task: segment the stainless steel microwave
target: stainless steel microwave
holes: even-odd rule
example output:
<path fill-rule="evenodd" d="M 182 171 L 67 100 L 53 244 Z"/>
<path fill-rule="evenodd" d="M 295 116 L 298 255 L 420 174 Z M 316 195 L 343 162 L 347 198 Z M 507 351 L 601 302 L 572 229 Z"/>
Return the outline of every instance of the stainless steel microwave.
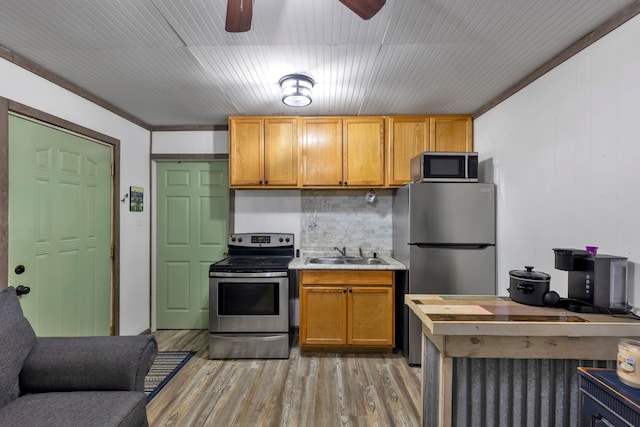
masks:
<path fill-rule="evenodd" d="M 412 180 L 415 182 L 478 182 L 478 152 L 424 152 L 411 159 L 410 168 Z"/>

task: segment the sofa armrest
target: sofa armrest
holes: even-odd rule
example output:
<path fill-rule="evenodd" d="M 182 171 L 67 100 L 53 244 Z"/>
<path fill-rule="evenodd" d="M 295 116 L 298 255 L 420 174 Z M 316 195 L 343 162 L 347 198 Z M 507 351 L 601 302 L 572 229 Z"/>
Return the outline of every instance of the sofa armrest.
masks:
<path fill-rule="evenodd" d="M 20 389 L 22 394 L 39 392 L 92 390 L 109 391 L 113 390 L 130 391 L 144 391 L 144 379 L 157 355 L 157 343 L 153 335 L 135 336 L 73 337 L 57 337 L 37 338 L 36 344 L 25 360 L 20 376 Z"/>

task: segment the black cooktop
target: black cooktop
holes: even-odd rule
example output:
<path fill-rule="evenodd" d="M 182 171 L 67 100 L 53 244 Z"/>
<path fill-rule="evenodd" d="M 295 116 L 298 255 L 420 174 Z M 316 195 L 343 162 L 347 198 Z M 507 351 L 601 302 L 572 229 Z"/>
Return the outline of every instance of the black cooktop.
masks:
<path fill-rule="evenodd" d="M 215 263 L 210 266 L 210 271 L 223 271 L 232 272 L 236 271 L 249 272 L 258 272 L 285 271 L 288 269 L 288 265 L 293 258 L 293 256 L 245 256 L 238 255 L 234 256 L 231 256 Z"/>
<path fill-rule="evenodd" d="M 210 265 L 210 272 L 278 272 L 287 271 L 288 265 L 293 258 L 294 250 L 293 234 L 283 233 L 241 233 L 229 235 L 228 241 L 229 257 Z"/>

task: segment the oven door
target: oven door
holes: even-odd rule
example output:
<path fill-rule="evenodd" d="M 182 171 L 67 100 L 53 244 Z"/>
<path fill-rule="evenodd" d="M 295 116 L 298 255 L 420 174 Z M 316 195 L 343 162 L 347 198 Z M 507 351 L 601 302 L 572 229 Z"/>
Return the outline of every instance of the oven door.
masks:
<path fill-rule="evenodd" d="M 210 290 L 209 328 L 210 332 L 225 333 L 268 332 L 287 332 L 289 320 L 288 313 L 289 282 L 287 272 L 251 273 L 240 273 L 210 272 Z"/>

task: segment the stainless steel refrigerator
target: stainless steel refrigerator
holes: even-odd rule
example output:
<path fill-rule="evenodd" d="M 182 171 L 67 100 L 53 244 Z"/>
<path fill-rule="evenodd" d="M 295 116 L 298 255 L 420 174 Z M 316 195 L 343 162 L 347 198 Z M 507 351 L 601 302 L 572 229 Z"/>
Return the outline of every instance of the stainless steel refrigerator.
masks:
<path fill-rule="evenodd" d="M 397 279 L 396 340 L 411 365 L 421 364 L 421 324 L 415 315 L 411 313 L 404 303 L 404 294 L 439 294 L 496 295 L 496 254 L 495 247 L 496 225 L 495 214 L 496 208 L 495 185 L 483 183 L 409 183 L 395 191 L 393 203 L 393 257 L 407 266 L 407 271 Z"/>

